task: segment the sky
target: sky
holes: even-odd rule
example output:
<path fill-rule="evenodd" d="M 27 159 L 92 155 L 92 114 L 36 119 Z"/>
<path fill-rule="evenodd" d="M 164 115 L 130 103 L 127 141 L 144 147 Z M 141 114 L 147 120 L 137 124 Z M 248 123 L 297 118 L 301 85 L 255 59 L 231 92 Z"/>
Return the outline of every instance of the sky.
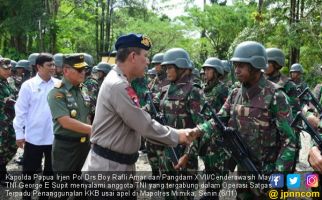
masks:
<path fill-rule="evenodd" d="M 169 7 L 174 7 L 171 9 L 163 9 L 165 10 L 160 13 L 166 14 L 168 16 L 172 19 L 176 17 L 184 14 L 185 4 L 186 6 L 186 0 L 172 0 L 165 3 L 160 4 L 161 6 L 165 6 L 169 5 Z M 189 8 L 191 5 L 191 7 L 195 5 L 201 8 L 203 8 L 203 4 L 204 0 L 194 0 L 194 3 L 190 5 L 189 4 Z M 232 0 L 228 0 L 228 4 L 232 2 Z M 206 0 L 207 4 L 209 4 L 209 0 Z"/>

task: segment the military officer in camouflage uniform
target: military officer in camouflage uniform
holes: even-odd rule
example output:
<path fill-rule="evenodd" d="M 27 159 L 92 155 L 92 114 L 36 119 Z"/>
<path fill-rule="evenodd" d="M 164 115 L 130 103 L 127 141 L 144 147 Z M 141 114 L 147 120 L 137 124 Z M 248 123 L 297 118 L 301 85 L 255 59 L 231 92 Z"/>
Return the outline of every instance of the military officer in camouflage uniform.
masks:
<path fill-rule="evenodd" d="M 226 100 L 228 96 L 228 89 L 220 79 L 224 74 L 224 67 L 221 61 L 217 58 L 212 57 L 207 59 L 203 65 L 203 68 L 205 72 L 205 77 L 207 81 L 204 90 L 206 100 L 211 106 L 214 109 L 218 112 Z M 222 148 L 217 145 L 214 136 L 211 140 L 206 142 L 203 140 L 200 141 L 200 149 L 199 154 L 204 162 L 205 168 L 205 173 L 210 174 L 214 174 L 218 176 L 223 176 L 228 174 L 228 169 L 224 166 L 224 162 L 229 158 Z M 220 188 L 206 188 L 206 195 L 201 199 L 218 199 L 220 195 L 216 196 L 212 196 L 209 194 L 219 194 Z M 221 181 L 212 180 L 212 183 L 221 184 Z"/>
<path fill-rule="evenodd" d="M 284 66 L 285 62 L 285 56 L 283 52 L 279 49 L 277 48 L 270 48 L 266 49 L 268 60 L 268 67 L 265 72 L 267 76 L 268 80 L 269 80 L 279 85 L 285 93 L 287 95 L 290 105 L 292 109 L 292 114 L 294 118 L 296 114 L 296 113 L 301 110 L 301 108 L 298 97 L 297 97 L 299 94 L 296 86 L 294 82 L 288 77 L 282 74 L 281 75 L 280 69 Z M 296 157 L 297 161 L 299 157 L 298 155 L 301 148 L 300 133 L 300 131 L 296 130 L 295 132 L 298 140 L 297 153 L 297 159 Z M 295 169 L 295 164 L 294 166 L 294 171 Z"/>
<path fill-rule="evenodd" d="M 85 68 L 87 65 L 82 54 L 71 54 L 69 55 L 64 55 L 63 60 L 63 68 L 64 76 L 61 82 L 52 89 L 48 95 L 48 102 L 52 114 L 54 125 L 54 140 L 52 148 L 52 168 L 55 173 L 69 173 L 80 174 L 83 165 L 89 150 L 90 149 L 89 136 L 91 132 L 91 128 L 89 116 L 90 108 L 90 100 L 87 92 L 87 88 L 81 84 L 85 78 Z"/>
<path fill-rule="evenodd" d="M 308 87 L 308 86 L 306 82 L 302 80 L 304 72 L 302 65 L 298 63 L 295 63 L 291 66 L 290 71 L 290 77 L 292 80 L 296 85 L 298 92 L 298 94 L 302 93 L 304 89 Z"/>
<path fill-rule="evenodd" d="M 241 88 L 237 88 L 232 92 L 219 112 L 218 116 L 228 119 L 228 126 L 232 127 L 238 131 L 244 143 L 248 146 L 251 159 L 259 171 L 268 175 L 274 172 L 291 172 L 295 163 L 296 154 L 297 138 L 289 124 L 292 120 L 291 108 L 285 95 L 279 86 L 272 82 L 265 79 L 261 70 L 267 69 L 267 55 L 264 46 L 259 43 L 251 41 L 246 41 L 237 45 L 231 60 L 234 64 L 236 77 L 242 83 Z M 193 133 L 203 133 L 203 139 L 209 140 L 213 137 L 219 137 L 220 134 L 213 119 L 197 126 L 197 128 L 193 129 Z M 249 189 L 237 189 L 238 199 L 262 199 L 265 197 L 255 197 L 253 193 Z M 238 172 L 244 171 L 239 164 L 238 166 Z"/>
<path fill-rule="evenodd" d="M 62 80 L 63 76 L 63 54 L 61 53 L 57 53 L 52 57 L 54 58 L 55 68 L 55 73 L 54 77 L 60 80 Z"/>
<path fill-rule="evenodd" d="M 231 75 L 232 78 L 233 76 L 233 74 L 231 74 L 232 65 L 231 65 L 230 61 L 226 60 L 222 60 L 222 62 L 224 74 L 221 78 L 221 81 L 225 83 L 226 87 L 230 88 L 234 83 L 233 84 L 234 79 L 231 79 L 229 75 Z"/>
<path fill-rule="evenodd" d="M 87 73 L 86 78 L 84 84 L 87 88 L 88 89 L 88 93 L 90 97 L 91 103 L 91 113 L 92 119 L 91 117 L 91 122 L 93 122 L 93 118 L 94 120 L 96 106 L 98 93 L 100 87 L 98 79 L 99 79 L 100 75 L 98 74 L 94 76 L 90 73 L 92 73 L 93 68 L 91 68 L 92 70 L 85 73 Z M 106 63 L 100 62 L 96 67 L 97 73 L 99 73 L 99 69 L 103 69 L 104 70 L 110 66 Z"/>
<path fill-rule="evenodd" d="M 202 122 L 204 119 L 200 112 L 204 103 L 204 95 L 200 85 L 196 85 L 193 81 L 194 78 L 192 74 L 193 67 L 188 53 L 184 49 L 178 48 L 173 48 L 165 52 L 162 64 L 161 65 L 166 68 L 167 78 L 170 82 L 169 87 L 164 87 L 160 94 L 156 95 L 160 102 L 159 103 L 159 109 L 163 114 L 167 125 L 176 128 L 191 128 Z M 195 174 L 198 169 L 198 143 L 196 142 L 191 146 L 180 145 L 175 148 L 178 159 L 179 158 L 186 161 L 185 170 L 189 175 Z M 173 160 L 171 159 L 173 152 L 171 148 L 166 148 L 163 152 L 160 162 L 162 173 L 171 174 L 176 174 L 176 171 L 173 166 Z M 186 197 L 189 199 L 191 198 L 188 194 Z"/>
<path fill-rule="evenodd" d="M 14 84 L 18 91 L 20 88 L 22 84 L 25 80 L 27 80 L 28 73 L 31 73 L 29 72 L 29 68 L 30 62 L 27 60 L 19 60 L 16 65 L 15 69 L 15 73 L 12 77 L 14 81 Z"/>
<path fill-rule="evenodd" d="M 16 153 L 17 149 L 15 142 L 15 132 L 13 128 L 13 119 L 15 115 L 14 109 L 14 105 L 16 97 L 14 89 L 10 87 L 8 81 L 7 83 L 7 79 L 11 73 L 11 68 L 10 59 L 4 58 L 0 58 L 0 184 L 5 186 L 6 178 L 7 171 L 6 166 L 11 159 L 13 158 Z"/>
<path fill-rule="evenodd" d="M 160 65 L 163 61 L 163 59 L 164 53 L 158 53 L 153 56 L 151 63 L 154 67 L 151 69 L 155 69 L 156 75 L 156 77 L 148 84 L 148 88 L 151 92 L 154 97 L 158 92 L 162 90 L 162 88 L 169 84 L 169 82 L 166 76 L 165 68 Z M 156 176 L 160 174 L 160 158 L 164 149 L 164 146 L 158 145 L 148 141 L 147 139 L 145 145 L 146 147 L 148 160 L 152 170 L 152 175 Z"/>
<path fill-rule="evenodd" d="M 161 91 L 162 87 L 163 87 L 169 84 L 166 73 L 165 68 L 161 66 L 162 61 L 163 63 L 163 58 L 164 54 L 162 53 L 158 53 L 153 56 L 151 63 L 154 67 L 156 71 L 157 75 L 154 80 L 151 81 L 148 86 L 152 93 L 155 94 Z"/>
<path fill-rule="evenodd" d="M 112 66 L 111 65 L 107 63 L 102 61 L 103 62 L 100 62 L 97 66 L 97 79 L 99 87 L 100 88 L 104 80 L 104 79 L 110 71 L 112 68 Z"/>

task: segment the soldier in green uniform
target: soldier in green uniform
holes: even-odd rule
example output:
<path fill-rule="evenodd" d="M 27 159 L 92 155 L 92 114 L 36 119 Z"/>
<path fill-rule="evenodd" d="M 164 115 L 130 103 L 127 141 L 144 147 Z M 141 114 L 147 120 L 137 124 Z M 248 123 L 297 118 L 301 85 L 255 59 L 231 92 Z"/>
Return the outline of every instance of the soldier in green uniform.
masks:
<path fill-rule="evenodd" d="M 207 59 L 203 65 L 203 67 L 205 74 L 206 83 L 204 88 L 205 98 L 212 108 L 219 111 L 228 96 L 228 89 L 225 85 L 220 79 L 224 74 L 223 66 L 221 61 L 217 58 L 212 57 Z M 217 145 L 216 146 L 216 141 L 214 137 L 209 141 L 201 140 L 199 145 L 200 147 L 199 155 L 203 161 L 205 166 L 205 174 L 214 174 L 217 176 L 223 176 L 228 174 L 228 169 L 224 166 L 224 162 L 230 157 L 224 152 L 224 150 Z M 203 196 L 202 199 L 219 199 L 219 195 L 215 196 L 210 194 L 219 194 L 220 188 L 215 188 L 207 187 L 206 190 L 206 195 Z M 213 180 L 210 182 L 221 185 L 222 181 Z"/>
<path fill-rule="evenodd" d="M 102 84 L 104 80 L 104 79 L 110 71 L 112 68 L 112 66 L 111 65 L 103 61 L 98 64 L 96 70 L 97 68 L 97 79 L 99 87 L 99 89 Z"/>
<path fill-rule="evenodd" d="M 8 81 L 7 83 L 7 79 L 11 73 L 11 68 L 10 59 L 0 58 L 0 184 L 5 186 L 6 178 L 7 171 L 6 166 L 16 153 L 17 149 L 15 138 L 15 132 L 13 128 L 13 119 L 15 115 L 14 109 L 14 105 L 16 97 L 14 89 L 10 87 Z"/>
<path fill-rule="evenodd" d="M 163 87 L 169 84 L 169 82 L 167 79 L 166 70 L 165 68 L 161 66 L 161 64 L 163 61 L 163 59 L 164 53 L 158 53 L 153 56 L 151 63 L 154 67 L 156 71 L 157 75 L 149 84 L 148 86 L 152 93 L 155 94 L 161 91 L 162 87 Z"/>
<path fill-rule="evenodd" d="M 258 171 L 268 175 L 274 172 L 291 172 L 294 165 L 296 154 L 297 139 L 290 125 L 292 118 L 291 108 L 284 93 L 279 86 L 265 79 L 261 70 L 266 69 L 267 65 L 267 55 L 264 46 L 259 43 L 251 41 L 246 41 L 237 45 L 231 60 L 234 64 L 236 77 L 241 83 L 241 88 L 234 89 L 217 115 L 228 120 L 228 126 L 237 130 L 241 138 L 248 148 L 250 157 Z M 220 137 L 220 134 L 213 119 L 199 125 L 191 131 L 195 134 L 203 133 L 202 139 L 209 140 L 213 137 Z M 247 189 L 237 188 L 237 199 L 262 199 L 266 197 L 255 197 L 255 195 L 248 187 Z M 247 169 L 243 169 L 238 164 L 238 173 L 245 171 Z"/>
<path fill-rule="evenodd" d="M 224 74 L 221 78 L 221 81 L 225 83 L 225 85 L 229 88 L 234 84 L 233 81 L 235 82 L 233 74 L 231 74 L 231 72 L 232 66 L 230 61 L 226 60 L 222 60 L 222 62 Z"/>
<path fill-rule="evenodd" d="M 87 65 L 82 54 L 71 54 L 69 55 L 64 55 L 63 60 L 63 68 L 64 76 L 61 82 L 52 89 L 48 95 L 48 102 L 52 114 L 54 125 L 54 140 L 52 150 L 52 166 L 55 173 L 67 172 L 81 175 L 81 169 L 84 163 L 90 148 L 89 141 L 89 136 L 91 132 L 91 128 L 89 116 L 90 108 L 90 100 L 87 92 L 87 88 L 83 86 L 82 82 L 85 80 L 85 68 Z"/>
<path fill-rule="evenodd" d="M 204 119 L 200 112 L 204 103 L 204 95 L 200 86 L 193 83 L 193 77 L 192 73 L 193 67 L 188 53 L 184 49 L 178 48 L 173 48 L 165 52 L 162 64 L 162 66 L 166 67 L 167 78 L 170 82 L 167 88 L 161 91 L 161 93 L 156 98 L 160 100 L 159 105 L 159 109 L 163 114 L 167 125 L 176 128 L 191 128 L 202 122 Z M 194 175 L 198 169 L 198 142 L 194 142 L 193 146 L 178 145 L 176 148 L 177 157 L 186 161 L 186 165 L 184 167 L 185 172 L 180 171 L 189 175 Z M 160 161 L 162 173 L 169 174 L 177 174 L 176 170 L 173 165 L 173 161 L 170 157 L 174 157 L 173 152 L 171 148 L 165 148 Z M 192 197 L 187 194 L 186 198 L 191 199 Z M 187 191 L 193 191 L 193 189 L 187 189 Z"/>
<path fill-rule="evenodd" d="M 291 67 L 290 70 L 290 77 L 294 83 L 295 83 L 299 94 L 303 92 L 304 89 L 308 87 L 307 83 L 304 81 L 302 75 L 303 77 L 304 71 L 302 65 L 298 63 L 294 63 Z"/>
<path fill-rule="evenodd" d="M 268 60 L 268 67 L 265 72 L 266 75 L 268 79 L 269 80 L 279 85 L 285 93 L 287 96 L 292 110 L 292 114 L 294 118 L 296 114 L 296 113 L 301 110 L 301 108 L 298 97 L 296 97 L 300 94 L 298 93 L 297 88 L 294 82 L 288 77 L 282 74 L 281 75 L 280 69 L 284 66 L 285 62 L 285 56 L 283 52 L 279 49 L 277 48 L 270 48 L 266 49 Z M 299 152 L 301 148 L 300 133 L 300 131 L 296 130 L 296 134 L 298 143 L 297 148 L 297 154 L 296 159 L 298 160 L 299 156 Z M 296 166 L 294 164 L 293 168 L 293 172 L 294 171 Z"/>
<path fill-rule="evenodd" d="M 95 67 L 96 72 L 97 70 L 97 75 L 92 75 L 92 72 L 94 68 L 87 67 L 90 69 L 92 69 L 86 72 L 86 78 L 84 82 L 84 84 L 88 90 L 88 95 L 90 96 L 91 104 L 91 121 L 92 123 L 95 115 L 96 104 L 99 90 L 100 86 L 99 81 L 99 77 L 101 76 L 99 71 L 101 70 L 108 71 L 110 70 L 110 65 L 106 63 L 102 62 Z"/>
<path fill-rule="evenodd" d="M 30 73 L 29 71 L 30 67 L 29 69 L 30 62 L 27 60 L 19 60 L 16 65 L 15 68 L 15 73 L 12 77 L 14 81 L 14 84 L 18 91 L 20 88 L 22 84 L 26 79 L 27 81 L 28 74 Z"/>
<path fill-rule="evenodd" d="M 63 54 L 61 53 L 57 53 L 52 57 L 54 58 L 55 68 L 55 73 L 54 77 L 58 79 L 62 80 L 63 76 Z"/>
<path fill-rule="evenodd" d="M 36 59 L 39 55 L 39 53 L 33 53 L 29 55 L 28 60 L 30 63 L 29 70 L 30 74 L 29 72 L 26 77 L 28 79 L 31 77 L 35 76 L 37 72 L 36 61 Z"/>

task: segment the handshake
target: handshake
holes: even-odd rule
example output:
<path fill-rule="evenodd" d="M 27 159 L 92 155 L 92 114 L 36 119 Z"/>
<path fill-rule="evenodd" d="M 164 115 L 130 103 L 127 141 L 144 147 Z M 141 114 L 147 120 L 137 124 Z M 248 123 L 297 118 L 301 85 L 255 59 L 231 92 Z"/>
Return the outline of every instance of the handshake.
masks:
<path fill-rule="evenodd" d="M 188 128 L 189 129 L 178 129 L 177 131 L 179 135 L 179 144 L 183 144 L 188 145 L 194 140 L 195 140 L 202 135 L 202 133 L 198 127 L 196 127 L 192 129 Z"/>

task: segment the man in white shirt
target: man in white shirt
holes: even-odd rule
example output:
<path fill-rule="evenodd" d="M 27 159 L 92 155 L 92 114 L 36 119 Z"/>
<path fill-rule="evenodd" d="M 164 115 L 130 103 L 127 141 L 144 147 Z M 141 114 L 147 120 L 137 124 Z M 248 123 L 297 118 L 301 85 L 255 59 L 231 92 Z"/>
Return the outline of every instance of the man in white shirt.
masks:
<path fill-rule="evenodd" d="M 14 119 L 13 124 L 16 134 L 16 142 L 19 147 L 24 149 L 23 160 L 23 173 L 32 176 L 40 169 L 43 156 L 43 154 L 45 158 L 43 175 L 52 175 L 51 153 L 53 140 L 53 129 L 52 116 L 47 101 L 47 97 L 49 92 L 59 80 L 52 77 L 55 72 L 55 67 L 52 55 L 47 53 L 41 53 L 36 59 L 36 64 L 38 71 L 37 75 L 22 84 L 15 107 L 15 111 L 16 115 Z M 31 199 L 32 189 L 27 188 L 23 188 L 21 190 L 31 192 L 22 198 L 24 199 Z M 33 183 L 34 179 L 30 181 L 24 181 L 25 184 Z M 48 197 L 40 197 L 40 199 L 48 199 Z"/>

